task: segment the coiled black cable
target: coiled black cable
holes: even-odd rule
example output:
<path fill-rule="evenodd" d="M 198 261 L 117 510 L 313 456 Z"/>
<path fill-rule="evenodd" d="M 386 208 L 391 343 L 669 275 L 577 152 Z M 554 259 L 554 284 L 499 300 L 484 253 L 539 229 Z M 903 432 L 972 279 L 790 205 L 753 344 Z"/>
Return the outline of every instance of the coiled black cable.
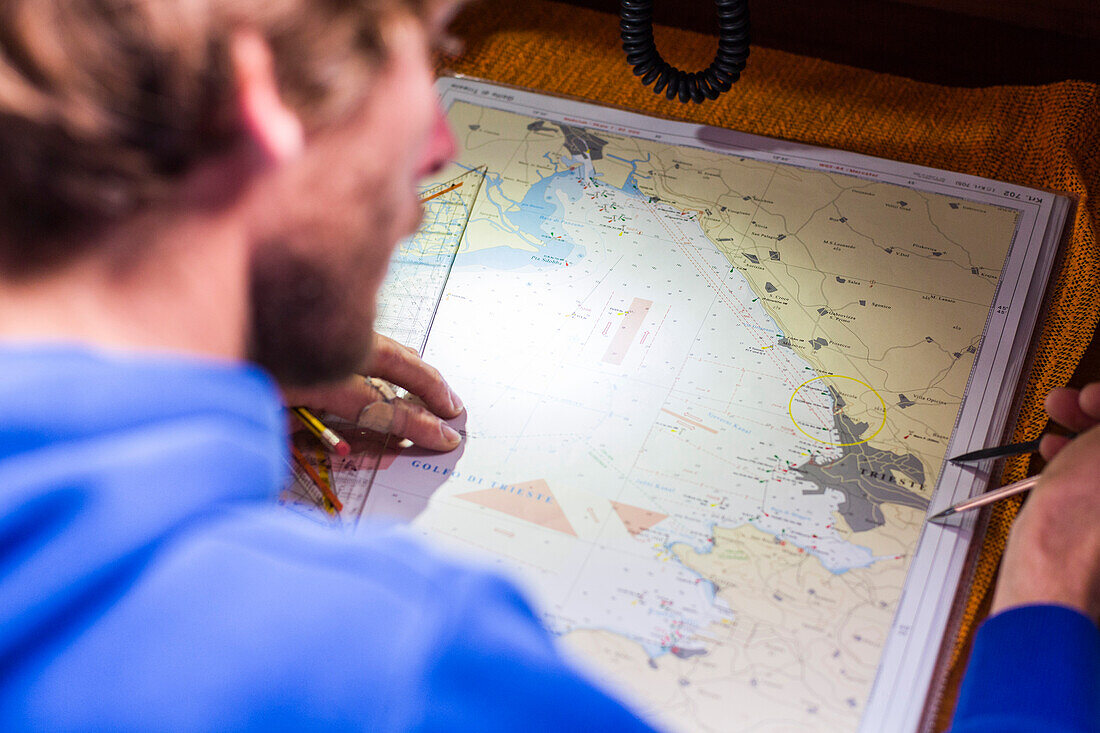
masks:
<path fill-rule="evenodd" d="M 652 26 L 653 0 L 621 0 L 621 36 L 628 61 L 645 86 L 654 82 L 653 93 L 664 92 L 669 100 L 678 96 L 682 104 L 691 100 L 700 104 L 706 99 L 715 99 L 737 81 L 746 64 L 749 48 L 748 0 L 716 0 L 719 29 L 719 45 L 714 61 L 702 72 L 684 72 L 665 62 L 656 48 Z"/>

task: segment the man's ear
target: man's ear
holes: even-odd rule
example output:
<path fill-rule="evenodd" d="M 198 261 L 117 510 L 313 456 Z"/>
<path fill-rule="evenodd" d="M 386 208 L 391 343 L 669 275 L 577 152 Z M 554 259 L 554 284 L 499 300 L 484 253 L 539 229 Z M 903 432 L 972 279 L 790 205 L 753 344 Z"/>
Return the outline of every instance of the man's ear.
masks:
<path fill-rule="evenodd" d="M 231 36 L 229 54 L 236 88 L 238 115 L 246 132 L 272 162 L 280 163 L 296 157 L 304 147 L 304 133 L 300 117 L 285 105 L 280 95 L 275 74 L 274 61 L 270 47 L 263 37 L 253 29 L 240 29 Z"/>

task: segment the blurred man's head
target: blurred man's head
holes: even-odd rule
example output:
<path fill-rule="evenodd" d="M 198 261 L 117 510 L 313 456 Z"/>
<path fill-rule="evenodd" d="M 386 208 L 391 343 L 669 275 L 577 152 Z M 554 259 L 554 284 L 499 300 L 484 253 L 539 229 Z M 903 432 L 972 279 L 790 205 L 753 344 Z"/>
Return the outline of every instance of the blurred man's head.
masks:
<path fill-rule="evenodd" d="M 0 281 L 27 282 L 93 260 L 123 271 L 145 258 L 157 256 L 156 237 L 167 221 L 197 214 L 230 222 L 249 245 L 251 305 L 245 340 L 251 355 L 281 379 L 300 384 L 344 376 L 361 361 L 368 345 L 374 297 L 395 240 L 411 232 L 419 218 L 415 182 L 445 161 L 453 149 L 431 88 L 430 46 L 445 17 L 448 0 L 84 0 L 4 0 L 0 14 Z"/>

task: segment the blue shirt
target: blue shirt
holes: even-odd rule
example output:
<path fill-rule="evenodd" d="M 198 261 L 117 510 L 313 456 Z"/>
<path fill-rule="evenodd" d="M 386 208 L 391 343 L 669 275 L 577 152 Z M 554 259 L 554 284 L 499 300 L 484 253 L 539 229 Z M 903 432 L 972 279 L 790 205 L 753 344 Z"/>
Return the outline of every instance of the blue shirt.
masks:
<path fill-rule="evenodd" d="M 979 629 L 961 690 L 952 728 L 953 733 L 1095 733 L 1100 731 L 1100 631 L 1094 622 L 1075 610 L 1059 606 L 1045 605 L 1010 609 L 987 619 Z"/>
<path fill-rule="evenodd" d="M 246 366 L 180 358 L 134 357 L 66 347 L 0 347 L 0 703 L 0 730 L 297 730 L 319 728 L 369 730 L 650 730 L 646 724 L 567 665 L 521 595 L 499 577 L 444 561 L 393 529 L 353 538 L 310 524 L 275 506 L 271 500 L 285 478 L 285 422 L 275 387 L 262 372 Z"/>
<path fill-rule="evenodd" d="M 649 730 L 648 726 L 565 664 L 524 599 L 498 577 L 447 562 L 392 529 L 351 538 L 313 525 L 273 506 L 271 499 L 285 478 L 285 422 L 275 388 L 262 372 L 245 366 L 179 358 L 134 357 L 61 347 L 0 349 L 0 730 L 389 730 Z M 1100 631 L 1085 617 L 1062 607 L 1016 609 L 988 620 L 979 632 L 955 719 L 955 731 L 1099 731 Z"/>

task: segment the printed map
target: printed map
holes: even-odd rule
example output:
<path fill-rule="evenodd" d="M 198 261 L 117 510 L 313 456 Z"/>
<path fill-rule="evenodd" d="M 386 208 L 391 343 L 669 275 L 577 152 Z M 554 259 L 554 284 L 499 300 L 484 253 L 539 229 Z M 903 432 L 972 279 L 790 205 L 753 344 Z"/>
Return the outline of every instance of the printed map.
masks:
<path fill-rule="evenodd" d="M 335 480 L 338 490 L 370 495 L 363 512 L 409 517 L 420 532 L 511 573 L 531 593 L 549 626 L 584 666 L 664 727 L 688 731 L 854 730 L 859 724 L 1017 223 L 1018 211 L 841 174 L 743 158 L 484 108 L 459 101 L 448 112 L 461 146 L 457 163 L 440 181 L 483 167 L 487 170 L 428 338 L 424 358 L 444 373 L 467 405 L 464 446 L 446 455 L 390 448 L 373 471 L 378 452 Z"/>

